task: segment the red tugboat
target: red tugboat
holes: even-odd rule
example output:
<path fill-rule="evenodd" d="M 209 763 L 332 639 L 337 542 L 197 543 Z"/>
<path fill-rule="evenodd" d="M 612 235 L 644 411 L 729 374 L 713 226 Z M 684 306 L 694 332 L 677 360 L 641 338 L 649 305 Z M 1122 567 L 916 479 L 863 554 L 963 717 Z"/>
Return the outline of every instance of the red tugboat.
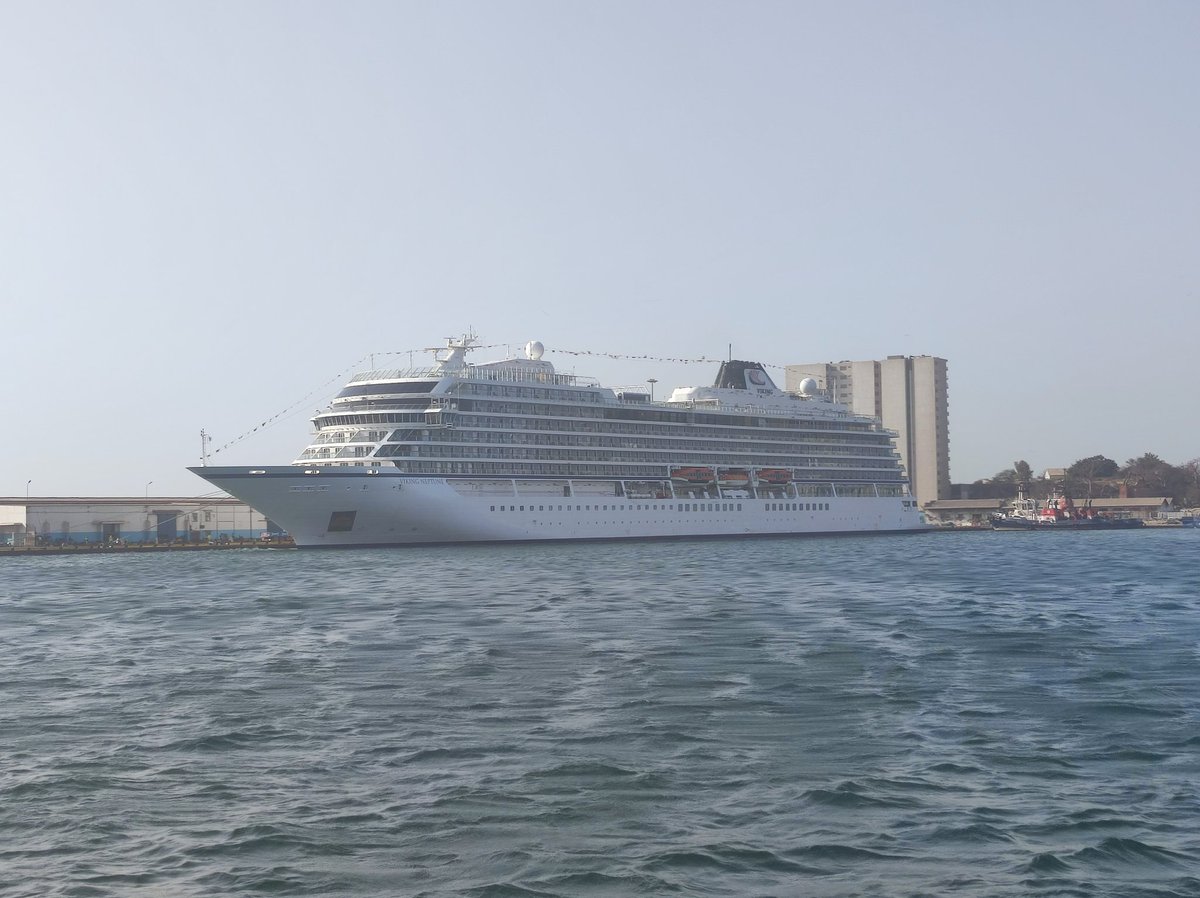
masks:
<path fill-rule="evenodd" d="M 1081 508 L 1075 505 L 1070 497 L 1056 489 L 1042 506 L 1037 501 L 1026 497 L 1022 485 L 1012 508 L 1007 512 L 994 515 L 991 520 L 993 530 L 1096 530 L 1129 529 L 1142 527 L 1144 522 L 1135 518 L 1120 518 L 1100 513 L 1088 504 Z"/>

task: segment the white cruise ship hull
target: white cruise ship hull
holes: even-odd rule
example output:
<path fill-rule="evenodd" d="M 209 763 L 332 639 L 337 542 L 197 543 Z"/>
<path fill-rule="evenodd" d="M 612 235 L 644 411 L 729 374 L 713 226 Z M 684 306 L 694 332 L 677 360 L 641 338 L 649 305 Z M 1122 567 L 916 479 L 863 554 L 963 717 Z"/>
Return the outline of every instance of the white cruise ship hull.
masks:
<path fill-rule="evenodd" d="M 288 532 L 297 544 L 304 548 L 534 541 L 916 532 L 928 530 L 914 501 L 907 497 L 758 495 L 745 489 L 717 497 L 679 490 L 675 495 L 644 498 L 617 494 L 618 482 L 589 481 L 563 489 L 558 482 L 530 480 L 505 481 L 408 475 L 383 468 L 278 466 L 257 469 L 230 467 L 191 467 L 193 472 L 256 509 Z"/>

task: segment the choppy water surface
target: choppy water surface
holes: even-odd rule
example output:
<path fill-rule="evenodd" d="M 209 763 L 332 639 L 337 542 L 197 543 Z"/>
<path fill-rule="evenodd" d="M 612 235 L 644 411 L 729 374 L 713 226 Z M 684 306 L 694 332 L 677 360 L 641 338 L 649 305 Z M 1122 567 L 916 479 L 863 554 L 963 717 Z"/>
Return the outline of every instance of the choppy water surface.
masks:
<path fill-rule="evenodd" d="M 7 896 L 424 895 L 1200 896 L 1200 532 L 1081 534 L 942 534 L 904 537 L 609 544 L 325 552 L 242 551 L 133 557 L 4 559 L 0 565 L 0 894 Z"/>

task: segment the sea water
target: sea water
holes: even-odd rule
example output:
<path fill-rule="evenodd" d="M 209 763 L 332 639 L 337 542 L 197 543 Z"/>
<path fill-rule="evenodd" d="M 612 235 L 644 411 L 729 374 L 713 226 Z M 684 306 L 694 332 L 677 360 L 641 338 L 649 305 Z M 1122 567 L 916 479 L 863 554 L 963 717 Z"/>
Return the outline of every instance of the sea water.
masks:
<path fill-rule="evenodd" d="M 1096 533 L 944 533 L 913 536 L 495 546 L 317 552 L 242 550 L 133 556 L 10 558 L 0 564 L 0 896 L 115 896 L 325 895 L 334 896 L 1200 896 L 1200 531 Z"/>

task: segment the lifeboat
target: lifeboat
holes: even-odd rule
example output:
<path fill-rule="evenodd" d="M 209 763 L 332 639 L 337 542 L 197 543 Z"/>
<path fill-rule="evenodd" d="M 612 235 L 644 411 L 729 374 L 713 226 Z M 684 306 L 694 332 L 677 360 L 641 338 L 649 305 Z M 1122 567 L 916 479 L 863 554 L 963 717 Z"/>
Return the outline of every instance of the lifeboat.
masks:
<path fill-rule="evenodd" d="M 685 466 L 671 469 L 671 480 L 678 482 L 700 484 L 712 483 L 715 479 L 715 472 L 711 467 Z"/>
<path fill-rule="evenodd" d="M 741 487 L 748 486 L 750 481 L 750 473 L 745 469 L 729 468 L 727 469 L 722 469 L 718 475 L 718 483 L 723 486 L 736 487 Z"/>
<path fill-rule="evenodd" d="M 772 485 L 784 485 L 791 481 L 791 473 L 788 469 L 776 468 L 766 468 L 757 470 L 755 477 L 758 483 Z"/>

